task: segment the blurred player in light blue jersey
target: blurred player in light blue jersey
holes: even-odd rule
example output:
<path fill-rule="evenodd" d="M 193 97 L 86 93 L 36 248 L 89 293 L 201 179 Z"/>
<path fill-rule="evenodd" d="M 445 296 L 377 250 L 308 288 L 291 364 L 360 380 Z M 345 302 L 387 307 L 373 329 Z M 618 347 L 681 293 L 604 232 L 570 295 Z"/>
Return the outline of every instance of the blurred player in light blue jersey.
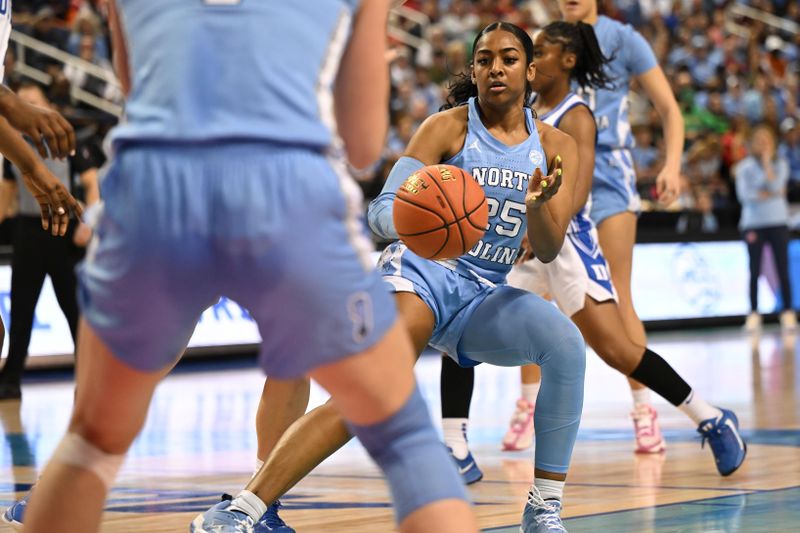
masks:
<path fill-rule="evenodd" d="M 581 21 L 592 25 L 603 53 L 610 60 L 604 70 L 611 83 L 611 87 L 583 91 L 583 97 L 595 115 L 598 137 L 593 179 L 590 215 L 597 227 L 600 244 L 609 266 L 627 336 L 639 346 L 647 346 L 645 330 L 633 307 L 631 292 L 632 259 L 640 203 L 630 149 L 634 144 L 628 117 L 628 95 L 630 83 L 635 79 L 648 95 L 662 119 L 666 149 L 666 164 L 657 177 L 659 200 L 666 205 L 676 200 L 680 187 L 679 175 L 684 138 L 683 119 L 668 82 L 647 41 L 630 26 L 598 14 L 598 2 L 594 0 L 558 0 L 563 19 L 572 22 Z M 660 436 L 655 411 L 652 407 L 648 389 L 633 379 L 629 378 L 639 418 L 637 425 L 652 428 L 652 434 Z"/>
<path fill-rule="evenodd" d="M 115 160 L 103 184 L 104 209 L 80 275 L 82 308 L 76 402 L 69 428 L 32 494 L 25 525 L 26 532 L 97 532 L 104 501 L 129 446 L 142 427 L 154 388 L 184 350 L 201 313 L 224 294 L 248 308 L 264 337 L 260 362 L 267 374 L 285 380 L 310 375 L 330 392 L 335 406 L 386 474 L 394 498 L 397 519 L 403 532 L 442 531 L 452 533 L 477 531 L 458 474 L 442 448 L 414 380 L 412 346 L 390 296 L 370 261 L 371 246 L 360 218 L 361 196 L 338 155 L 343 152 L 356 167 L 368 165 L 379 155 L 387 129 L 388 72 L 384 59 L 388 0 L 340 0 L 289 2 L 222 0 L 119 0 L 110 4 L 117 66 L 128 100 L 128 120 L 114 132 Z M 212 518 L 192 524 L 193 532 L 249 532 L 265 510 L 261 502 L 245 491 L 232 501 L 219 503 Z M 324 263 L 305 261 L 309 249 L 320 253 Z"/>

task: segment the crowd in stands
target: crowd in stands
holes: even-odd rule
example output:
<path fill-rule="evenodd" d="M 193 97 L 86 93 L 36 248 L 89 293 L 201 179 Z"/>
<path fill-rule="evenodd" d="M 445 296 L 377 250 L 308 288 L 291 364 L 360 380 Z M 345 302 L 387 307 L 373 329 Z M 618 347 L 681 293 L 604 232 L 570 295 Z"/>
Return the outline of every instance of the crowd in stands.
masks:
<path fill-rule="evenodd" d="M 670 223 L 670 230 L 692 234 L 736 228 L 739 210 L 730 168 L 748 152 L 744 141 L 749 127 L 766 121 L 780 134 L 780 152 L 791 164 L 790 199 L 800 203 L 800 85 L 800 2 L 785 0 L 738 2 L 782 19 L 795 33 L 730 13 L 733 2 L 720 0 L 618 0 L 601 2 L 601 11 L 607 16 L 632 24 L 651 44 L 667 75 L 684 115 L 687 138 L 683 166 L 685 189 L 679 200 L 667 207 L 655 203 L 655 179 L 664 156 L 659 116 L 635 85 L 630 93 L 630 118 L 637 145 L 633 152 L 645 211 L 664 210 L 682 213 L 658 219 Z M 394 23 L 408 34 L 423 39 L 418 49 L 397 40 L 391 53 L 392 91 L 391 113 L 393 128 L 383 162 L 367 176 L 366 195 L 376 194 L 391 164 L 396 160 L 417 125 L 442 104 L 449 79 L 464 70 L 474 36 L 484 26 L 495 20 L 508 20 L 532 32 L 560 16 L 556 0 L 409 0 L 404 6 L 423 15 L 430 23 L 421 23 L 422 17 L 397 17 Z"/>
<path fill-rule="evenodd" d="M 800 203 L 800 23 L 800 2 L 789 0 L 754 0 L 735 2 L 728 0 L 608 0 L 600 2 L 603 14 L 634 25 L 651 44 L 666 73 L 685 117 L 686 135 L 683 171 L 686 188 L 679 199 L 668 207 L 655 203 L 654 182 L 664 155 L 659 116 L 634 84 L 630 96 L 630 118 L 637 145 L 633 152 L 645 211 L 664 210 L 683 213 L 670 219 L 671 228 L 681 232 L 715 232 L 722 228 L 735 228 L 739 210 L 730 168 L 748 152 L 745 140 L 748 128 L 763 121 L 771 125 L 780 138 L 780 154 L 789 161 L 791 171 L 789 199 Z M 392 26 L 410 38 L 394 39 L 387 57 L 390 62 L 392 89 L 390 109 L 392 128 L 381 163 L 360 173 L 366 197 L 377 195 L 392 164 L 402 153 L 416 127 L 443 104 L 449 80 L 465 70 L 473 38 L 482 27 L 496 20 L 510 21 L 532 32 L 559 16 L 557 0 L 407 0 L 400 12 L 408 15 L 392 17 Z M 99 66 L 111 69 L 105 0 L 14 0 L 14 28 Z M 117 119 L 73 100 L 69 89 L 75 85 L 113 102 L 122 99 L 117 88 L 72 68 L 33 53 L 27 61 L 52 76 L 47 96 L 77 128 L 88 128 L 89 136 L 101 136 Z M 786 29 L 733 14 L 730 9 L 736 2 L 780 18 Z M 13 45 L 6 59 L 6 83 L 13 87 L 18 80 Z"/>

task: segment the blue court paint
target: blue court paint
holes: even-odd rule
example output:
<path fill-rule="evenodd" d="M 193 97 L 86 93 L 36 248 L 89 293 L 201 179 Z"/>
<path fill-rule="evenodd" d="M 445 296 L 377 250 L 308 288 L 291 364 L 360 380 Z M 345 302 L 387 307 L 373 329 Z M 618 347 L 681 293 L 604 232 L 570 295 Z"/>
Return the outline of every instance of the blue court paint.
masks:
<path fill-rule="evenodd" d="M 616 533 L 633 533 L 647 530 L 660 533 L 714 531 L 730 533 L 740 532 L 783 532 L 796 531 L 786 524 L 800 523 L 800 486 L 783 489 L 755 492 L 711 498 L 634 510 L 607 513 L 567 519 L 565 523 L 570 533 L 609 531 Z M 484 533 L 518 533 L 519 525 L 511 525 L 506 527 L 486 529 Z"/>

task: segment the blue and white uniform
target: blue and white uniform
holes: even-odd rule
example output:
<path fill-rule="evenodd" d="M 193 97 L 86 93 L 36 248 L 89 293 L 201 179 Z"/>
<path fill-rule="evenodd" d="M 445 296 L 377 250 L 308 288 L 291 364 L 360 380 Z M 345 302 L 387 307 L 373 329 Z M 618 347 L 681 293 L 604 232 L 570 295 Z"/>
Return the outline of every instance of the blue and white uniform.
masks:
<path fill-rule="evenodd" d="M 105 209 L 80 274 L 80 296 L 85 317 L 114 354 L 130 366 L 147 372 L 168 367 L 186 346 L 201 313 L 224 294 L 248 309 L 263 335 L 261 364 L 269 375 L 298 377 L 312 368 L 364 350 L 380 339 L 395 320 L 395 307 L 370 259 L 372 246 L 362 222 L 360 190 L 348 174 L 344 163 L 331 155 L 337 142 L 332 89 L 358 0 L 279 2 L 199 0 L 117 0 L 131 60 L 132 89 L 126 109 L 128 120 L 113 132 L 116 157 L 102 186 Z M 307 261 L 311 250 L 320 260 Z"/>
<path fill-rule="evenodd" d="M 597 123 L 598 141 L 592 193 L 591 218 L 598 225 L 609 216 L 628 211 L 638 213 L 641 208 L 641 200 L 637 190 L 633 161 L 630 149 L 635 145 L 628 116 L 629 103 L 628 98 L 630 80 L 657 66 L 657 60 L 648 42 L 631 26 L 601 15 L 593 27 L 603 53 L 610 61 L 604 68 L 611 81 L 612 88 L 606 89 L 581 89 L 580 93 L 594 114 Z"/>
<path fill-rule="evenodd" d="M 530 175 L 537 166 L 546 174 L 546 159 L 532 113 L 526 108 L 526 123 L 530 136 L 520 144 L 508 146 L 497 140 L 481 122 L 475 97 L 468 101 L 468 122 L 463 148 L 445 163 L 466 169 L 483 187 L 489 207 L 489 224 L 483 239 L 465 255 L 450 261 L 430 261 L 417 256 L 399 241 L 386 248 L 379 262 L 379 269 L 394 292 L 410 292 L 419 296 L 431 309 L 436 320 L 429 345 L 448 354 L 463 366 L 472 366 L 482 362 L 502 366 L 518 366 L 533 363 L 543 366 L 543 381 L 536 412 L 537 445 L 536 466 L 548 472 L 566 472 L 577 432 L 582 404 L 585 361 L 585 345 L 576 327 L 553 306 L 534 294 L 508 286 L 506 280 L 527 229 L 525 197 Z M 389 185 L 370 206 L 370 222 L 377 227 L 374 219 L 383 207 L 394 198 L 394 191 Z"/>
<path fill-rule="evenodd" d="M 514 266 L 508 276 L 509 285 L 536 293 L 541 296 L 552 295 L 562 312 L 570 317 L 582 309 L 587 295 L 599 302 L 618 299 L 611 280 L 609 267 L 602 253 L 594 224 L 589 216 L 591 197 L 590 193 L 587 203 L 575 216 L 570 223 L 563 247 L 555 260 L 546 264 L 535 258 L 520 265 Z M 568 112 L 578 106 L 586 106 L 582 99 L 574 93 L 570 93 L 553 109 L 540 117 L 542 121 L 558 129 L 561 120 Z"/>

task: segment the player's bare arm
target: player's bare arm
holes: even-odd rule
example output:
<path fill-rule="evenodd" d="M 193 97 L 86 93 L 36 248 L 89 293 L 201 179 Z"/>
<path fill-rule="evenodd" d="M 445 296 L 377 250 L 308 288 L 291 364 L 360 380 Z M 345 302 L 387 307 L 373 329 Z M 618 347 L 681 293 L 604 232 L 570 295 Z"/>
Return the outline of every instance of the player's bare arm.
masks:
<path fill-rule="evenodd" d="M 537 120 L 537 126 L 546 158 L 553 172 L 546 177 L 540 168 L 531 177 L 526 201 L 528 225 L 528 239 L 534 255 L 545 264 L 555 259 L 561 248 L 572 213 L 575 182 L 579 164 L 577 146 L 572 137 L 552 127 Z"/>

